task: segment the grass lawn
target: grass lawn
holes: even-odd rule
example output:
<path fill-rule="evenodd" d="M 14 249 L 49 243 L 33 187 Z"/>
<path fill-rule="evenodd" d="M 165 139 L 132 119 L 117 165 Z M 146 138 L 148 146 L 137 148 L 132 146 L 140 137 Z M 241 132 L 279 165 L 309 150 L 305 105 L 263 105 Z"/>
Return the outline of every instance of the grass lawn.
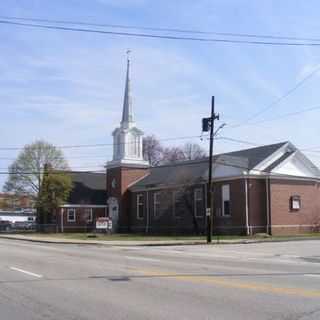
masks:
<path fill-rule="evenodd" d="M 201 240 L 205 241 L 207 237 L 203 236 L 170 236 L 172 235 L 163 236 L 136 234 L 109 234 L 96 233 L 98 234 L 90 233 L 29 233 L 24 235 L 26 236 L 44 238 L 58 239 L 81 240 L 90 240 L 113 241 L 155 241 L 178 240 Z M 306 239 L 320 239 L 320 233 L 307 233 L 309 234 L 304 234 L 285 236 L 268 236 L 264 235 L 246 236 L 219 236 L 213 235 L 212 238 L 213 242 L 223 240 L 253 240 L 262 239 L 266 241 L 280 241 Z"/>
<path fill-rule="evenodd" d="M 205 240 L 205 236 L 153 236 L 138 234 L 105 234 L 99 233 L 95 234 L 91 233 L 35 233 L 27 234 L 27 236 L 33 237 L 59 239 L 82 240 L 92 240 L 113 241 L 117 241 L 121 240 L 126 241 L 152 241 L 175 240 Z"/>
<path fill-rule="evenodd" d="M 163 236 L 139 234 L 127 234 L 123 233 L 119 234 L 90 233 L 89 233 L 21 233 L 21 235 L 33 237 L 33 238 L 37 237 L 45 239 L 55 239 L 78 240 L 88 240 L 115 241 L 159 241 L 176 240 L 180 241 L 185 240 L 197 240 L 197 241 L 201 240 L 206 241 L 206 236 L 181 236 L 163 235 Z M 252 236 L 220 236 L 212 235 L 212 242 L 227 240 L 253 240 L 276 241 L 284 241 L 308 239 L 320 239 L 320 232 L 316 233 L 308 233 L 296 235 L 284 236 L 270 236 L 263 234 L 259 234 Z"/>

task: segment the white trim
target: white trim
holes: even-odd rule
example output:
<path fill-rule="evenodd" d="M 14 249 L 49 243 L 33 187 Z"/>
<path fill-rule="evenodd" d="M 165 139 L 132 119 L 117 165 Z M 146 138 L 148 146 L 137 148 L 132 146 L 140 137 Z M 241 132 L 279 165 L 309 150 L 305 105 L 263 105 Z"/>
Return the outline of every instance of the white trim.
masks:
<path fill-rule="evenodd" d="M 76 209 L 74 208 L 69 208 L 67 211 L 67 222 L 76 222 Z M 72 212 L 73 210 L 74 218 L 75 219 L 70 219 L 69 217 L 69 213 Z"/>
<path fill-rule="evenodd" d="M 136 159 L 137 158 L 133 158 L 131 159 L 113 160 L 107 163 L 107 167 L 106 165 L 107 170 L 110 169 L 121 167 L 128 168 L 126 167 L 133 168 L 141 168 L 146 169 L 150 168 L 150 165 L 148 161 Z"/>
<path fill-rule="evenodd" d="M 204 214 L 203 210 L 199 215 L 199 213 L 197 213 L 197 201 L 199 201 L 203 202 L 203 188 L 195 188 L 194 191 L 194 216 L 197 218 L 203 218 Z M 197 199 L 196 195 L 198 190 L 199 191 L 201 192 L 201 198 L 199 199 Z"/>
<path fill-rule="evenodd" d="M 62 208 L 105 208 L 108 206 L 106 205 L 89 205 L 73 204 L 66 204 L 59 207 Z"/>
<path fill-rule="evenodd" d="M 312 175 L 311 177 L 315 178 L 319 178 L 320 173 L 318 168 L 299 150 L 297 150 L 285 159 L 275 167 L 273 168 L 271 172 L 275 172 L 276 175 L 277 173 L 276 171 L 280 169 L 284 166 L 292 161 L 298 161 L 304 168 L 307 171 Z M 297 177 L 309 177 L 306 175 L 300 175 Z"/>
<path fill-rule="evenodd" d="M 142 212 L 142 216 L 139 215 L 139 208 L 141 205 L 143 210 L 144 208 L 144 204 L 143 199 L 144 201 L 143 197 L 144 198 L 142 193 L 138 193 L 136 196 L 136 216 L 137 220 L 143 220 L 144 218 L 144 212 Z M 142 198 L 142 203 L 140 202 L 140 198 Z"/>
<path fill-rule="evenodd" d="M 294 152 L 297 148 L 289 142 L 286 143 L 277 149 L 271 154 L 266 158 L 264 159 L 253 168 L 250 170 L 255 171 L 259 171 L 264 170 L 270 165 L 279 159 L 285 152 L 285 151 L 290 149 Z"/>

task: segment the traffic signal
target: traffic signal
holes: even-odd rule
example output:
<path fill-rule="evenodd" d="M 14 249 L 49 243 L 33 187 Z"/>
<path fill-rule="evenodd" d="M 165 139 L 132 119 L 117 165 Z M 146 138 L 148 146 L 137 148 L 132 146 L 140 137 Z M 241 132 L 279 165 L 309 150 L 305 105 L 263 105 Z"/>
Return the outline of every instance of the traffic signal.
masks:
<path fill-rule="evenodd" d="M 211 118 L 203 118 L 202 121 L 202 132 L 208 132 L 210 130 L 211 126 Z"/>

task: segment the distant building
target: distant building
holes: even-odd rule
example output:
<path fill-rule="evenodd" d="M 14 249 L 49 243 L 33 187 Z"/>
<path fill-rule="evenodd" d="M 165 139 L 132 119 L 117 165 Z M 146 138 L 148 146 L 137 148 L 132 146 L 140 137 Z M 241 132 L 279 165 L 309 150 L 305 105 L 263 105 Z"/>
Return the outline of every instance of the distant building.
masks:
<path fill-rule="evenodd" d="M 35 206 L 35 198 L 30 195 L 18 195 L 11 193 L 0 193 L 0 210 L 17 210 L 21 209 L 28 210 L 33 209 Z"/>

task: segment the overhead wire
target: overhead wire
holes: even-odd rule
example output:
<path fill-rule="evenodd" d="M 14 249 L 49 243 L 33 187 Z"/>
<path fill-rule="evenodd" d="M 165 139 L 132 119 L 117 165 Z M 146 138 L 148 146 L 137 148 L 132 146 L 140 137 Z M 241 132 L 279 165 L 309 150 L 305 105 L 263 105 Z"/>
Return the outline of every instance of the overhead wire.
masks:
<path fill-rule="evenodd" d="M 103 143 L 99 144 L 89 144 L 69 145 L 59 145 L 55 146 L 56 148 L 61 149 L 73 149 L 86 148 L 103 147 L 114 146 L 114 143 Z M 195 138 L 199 138 L 199 139 L 204 136 L 199 135 L 196 135 L 192 136 L 183 136 L 167 138 L 157 139 L 159 141 L 174 141 L 191 139 Z M 22 146 L 18 146 L 20 147 L 0 147 L 0 151 L 9 151 L 22 150 L 26 147 Z M 126 142 L 118 143 L 115 145 L 127 145 L 137 143 L 134 141 L 130 142 Z"/>
<path fill-rule="evenodd" d="M 245 120 L 238 124 L 232 125 L 234 126 L 229 126 L 229 128 L 235 128 L 240 127 L 245 124 L 248 123 L 262 114 L 269 110 L 273 108 L 290 95 L 300 87 L 308 80 L 314 76 L 314 75 L 320 71 L 320 63 L 314 70 L 307 74 L 304 78 L 299 81 L 290 89 L 271 103 L 266 106 L 247 118 Z"/>
<path fill-rule="evenodd" d="M 241 124 L 235 126 L 231 126 L 228 128 L 235 128 L 247 126 L 255 126 L 263 123 L 276 121 L 279 120 L 289 117 L 306 113 L 320 109 L 320 106 L 314 106 L 316 107 L 312 107 L 296 111 L 297 112 L 292 112 L 284 114 L 271 118 L 258 121 L 254 122 L 249 122 Z"/>
<path fill-rule="evenodd" d="M 213 43 L 236 44 L 259 45 L 263 45 L 301 47 L 316 47 L 320 46 L 320 42 L 279 42 L 273 41 L 241 40 L 221 38 L 210 38 L 196 37 L 186 36 L 184 37 L 172 35 L 163 35 L 151 33 L 131 32 L 110 31 L 104 30 L 71 27 L 63 26 L 59 26 L 47 24 L 24 23 L 7 20 L 0 20 L 0 24 L 7 25 L 14 25 L 16 26 L 55 30 L 66 31 L 79 32 L 100 34 L 118 36 L 122 36 L 140 38 L 162 39 L 171 40 L 193 41 L 202 42 Z"/>
<path fill-rule="evenodd" d="M 235 37 L 239 37 L 265 39 L 291 40 L 300 41 L 310 41 L 319 42 L 320 38 L 300 37 L 287 36 L 271 35 L 260 34 L 246 33 L 224 32 L 209 31 L 201 30 L 189 29 L 175 28 L 161 27 L 139 26 L 118 24 L 104 23 L 97 23 L 81 21 L 73 20 L 64 20 L 48 19 L 28 17 L 4 16 L 0 16 L 0 19 L 9 20 L 23 21 L 59 24 L 79 25 L 88 26 L 100 27 L 107 28 L 128 29 L 139 30 L 144 30 L 162 32 L 168 32 L 188 34 L 202 34 L 222 36 Z"/>
<path fill-rule="evenodd" d="M 245 170 L 246 175 L 250 173 L 254 175 L 255 173 L 281 177 L 293 177 L 292 175 L 282 174 L 283 173 L 278 173 L 274 175 L 270 172 L 265 170 L 251 168 L 235 164 L 231 164 L 221 160 L 218 160 L 217 156 L 227 155 L 228 153 L 225 154 L 215 155 L 214 159 L 212 163 L 221 165 Z M 159 166 L 152 167 L 150 168 L 154 170 L 160 169 L 166 167 L 173 167 L 195 165 L 199 164 L 208 163 L 208 158 L 207 158 L 196 161 L 179 161 L 173 164 L 167 164 Z M 28 175 L 41 174 L 44 172 L 35 171 L 17 172 L 19 173 L 9 172 L 1 172 L 0 170 L 0 175 Z M 51 171 L 50 174 L 71 174 L 75 172 L 69 171 Z M 83 173 L 85 172 L 88 173 L 105 173 L 100 171 L 79 171 Z M 123 170 L 131 170 L 128 168 L 123 168 Z"/>

